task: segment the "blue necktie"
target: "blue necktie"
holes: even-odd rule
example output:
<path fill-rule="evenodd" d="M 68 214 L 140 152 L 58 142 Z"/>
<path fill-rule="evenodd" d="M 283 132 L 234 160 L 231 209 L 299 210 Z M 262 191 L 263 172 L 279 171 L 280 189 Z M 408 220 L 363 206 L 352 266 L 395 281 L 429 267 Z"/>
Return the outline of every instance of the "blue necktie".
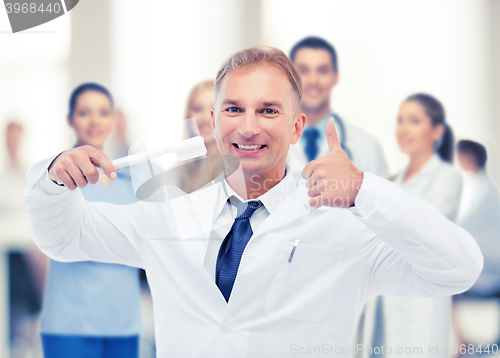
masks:
<path fill-rule="evenodd" d="M 315 160 L 318 154 L 319 149 L 318 146 L 318 139 L 320 135 L 320 133 L 318 129 L 314 127 L 311 127 L 304 130 L 303 135 L 306 140 L 305 151 L 305 153 L 309 161 Z"/>
<path fill-rule="evenodd" d="M 262 204 L 260 201 L 252 201 L 244 203 L 237 204 L 237 216 L 229 232 L 222 243 L 218 254 L 216 266 L 216 273 L 215 277 L 216 283 L 227 302 L 229 299 L 234 283 L 243 252 L 248 242 L 253 234 L 249 218 Z"/>

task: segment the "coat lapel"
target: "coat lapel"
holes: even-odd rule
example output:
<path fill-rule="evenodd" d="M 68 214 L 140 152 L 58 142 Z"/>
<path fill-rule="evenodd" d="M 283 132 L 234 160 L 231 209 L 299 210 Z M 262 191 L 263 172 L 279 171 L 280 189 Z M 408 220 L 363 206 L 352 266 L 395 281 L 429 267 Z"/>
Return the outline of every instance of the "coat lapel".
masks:
<path fill-rule="evenodd" d="M 185 242 L 186 249 L 196 265 L 200 266 L 200 270 L 206 272 L 204 266 L 204 262 L 209 241 L 216 202 L 220 183 L 217 183 L 201 190 L 171 200 L 170 202 L 175 220 L 178 230 L 180 240 Z"/>
<path fill-rule="evenodd" d="M 220 183 L 217 183 L 201 190 L 196 191 L 190 194 L 175 198 L 170 200 L 174 217 L 177 224 L 180 237 L 181 240 L 196 238 L 208 238 L 212 227 L 212 222 L 219 189 Z"/>
<path fill-rule="evenodd" d="M 262 223 L 254 234 L 255 237 L 262 235 L 270 231 L 275 230 L 306 215 L 310 212 L 311 208 L 308 203 L 309 199 L 305 193 L 305 181 L 298 178 L 299 172 L 296 172 L 294 176 L 296 184 L 294 192 L 287 197 L 275 211 L 275 212 L 271 215 Z"/>

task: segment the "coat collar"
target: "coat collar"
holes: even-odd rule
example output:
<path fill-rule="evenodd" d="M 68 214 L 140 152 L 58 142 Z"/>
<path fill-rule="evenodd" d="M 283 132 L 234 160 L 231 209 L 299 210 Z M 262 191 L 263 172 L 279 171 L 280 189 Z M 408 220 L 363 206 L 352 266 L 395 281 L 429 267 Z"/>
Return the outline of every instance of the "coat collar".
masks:
<path fill-rule="evenodd" d="M 185 223 L 177 226 L 181 240 L 192 238 L 204 238 L 208 240 L 214 221 L 221 212 L 229 197 L 236 194 L 227 183 L 223 174 L 212 181 L 211 185 L 187 195 L 171 200 L 172 209 L 177 223 Z M 300 173 L 289 169 L 284 179 L 259 198 L 269 211 L 270 215 L 259 227 L 254 236 L 259 235 L 282 226 L 308 213 L 310 209 L 308 203 L 307 190 L 304 180 L 300 177 Z M 185 217 L 191 218 L 187 224 Z"/>
<path fill-rule="evenodd" d="M 294 193 L 296 189 L 296 184 L 293 173 L 289 170 L 286 170 L 286 174 L 284 178 L 262 195 L 252 200 L 260 200 L 269 214 L 273 214 L 280 206 L 282 202 L 286 200 L 286 198 Z M 220 180 L 221 184 L 219 188 L 219 192 L 216 203 L 213 221 L 220 215 L 228 199 L 232 198 L 237 202 L 245 202 L 231 187 L 224 176 Z"/>
<path fill-rule="evenodd" d="M 408 171 L 409 167 L 407 167 L 401 171 L 395 176 L 394 181 L 397 185 L 404 186 L 410 184 L 416 179 L 434 172 L 439 166 L 443 164 L 442 160 L 439 157 L 435 152 L 428 160 L 419 173 L 418 173 L 408 181 L 403 183 L 403 178 L 407 171 Z"/>

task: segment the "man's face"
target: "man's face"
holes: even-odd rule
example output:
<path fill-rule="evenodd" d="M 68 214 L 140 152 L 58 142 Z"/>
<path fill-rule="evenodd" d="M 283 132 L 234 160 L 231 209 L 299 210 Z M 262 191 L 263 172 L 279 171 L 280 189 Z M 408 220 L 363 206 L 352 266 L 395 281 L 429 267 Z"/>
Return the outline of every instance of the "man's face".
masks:
<path fill-rule="evenodd" d="M 458 158 L 459 164 L 462 169 L 463 170 L 467 172 L 479 172 L 480 170 L 477 165 L 474 159 L 470 154 L 464 153 L 458 153 Z"/>
<path fill-rule="evenodd" d="M 331 91 L 338 81 L 338 74 L 334 69 L 331 56 L 329 52 L 323 49 L 301 48 L 295 54 L 294 63 L 301 74 L 303 79 L 304 93 L 302 101 L 302 107 L 305 112 L 317 112 L 322 110 L 329 102 Z"/>
<path fill-rule="evenodd" d="M 289 81 L 285 74 L 274 66 L 266 65 L 258 65 L 230 71 L 224 76 L 212 116 L 212 132 L 222 155 L 229 155 L 238 158 L 244 173 L 246 177 L 251 176 L 257 181 L 268 179 L 281 179 L 284 173 L 286 158 L 290 144 L 295 144 L 302 133 L 306 117 L 302 114 L 296 114 L 295 94 Z"/>

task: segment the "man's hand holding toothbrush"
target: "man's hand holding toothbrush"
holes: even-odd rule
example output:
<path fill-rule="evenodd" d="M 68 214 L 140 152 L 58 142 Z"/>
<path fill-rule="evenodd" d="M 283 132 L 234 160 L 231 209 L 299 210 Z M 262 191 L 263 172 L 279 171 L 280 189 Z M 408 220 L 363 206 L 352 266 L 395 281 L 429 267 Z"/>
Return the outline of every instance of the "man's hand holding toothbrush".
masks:
<path fill-rule="evenodd" d="M 112 180 L 116 180 L 116 170 L 108 156 L 103 152 L 89 145 L 86 145 L 76 148 L 64 151 L 53 161 L 49 167 L 49 176 L 51 180 L 60 184 L 64 184 L 69 190 L 74 190 L 77 188 L 83 188 L 88 184 L 94 184 L 98 182 L 99 178 L 99 174 L 96 165 L 102 168 L 105 174 Z"/>
<path fill-rule="evenodd" d="M 140 163 L 160 156 L 169 153 L 175 153 L 179 161 L 183 161 L 203 156 L 207 153 L 203 138 L 199 135 L 176 143 L 165 145 L 148 151 L 134 154 L 111 161 L 105 153 L 91 146 L 87 145 L 68 150 L 61 153 L 51 164 L 48 169 L 50 179 L 56 183 L 65 185 L 70 190 L 74 190 L 77 188 L 83 188 L 88 184 L 95 184 L 99 179 L 99 173 L 105 173 L 111 181 L 116 179 L 116 171 L 124 167 Z"/>

